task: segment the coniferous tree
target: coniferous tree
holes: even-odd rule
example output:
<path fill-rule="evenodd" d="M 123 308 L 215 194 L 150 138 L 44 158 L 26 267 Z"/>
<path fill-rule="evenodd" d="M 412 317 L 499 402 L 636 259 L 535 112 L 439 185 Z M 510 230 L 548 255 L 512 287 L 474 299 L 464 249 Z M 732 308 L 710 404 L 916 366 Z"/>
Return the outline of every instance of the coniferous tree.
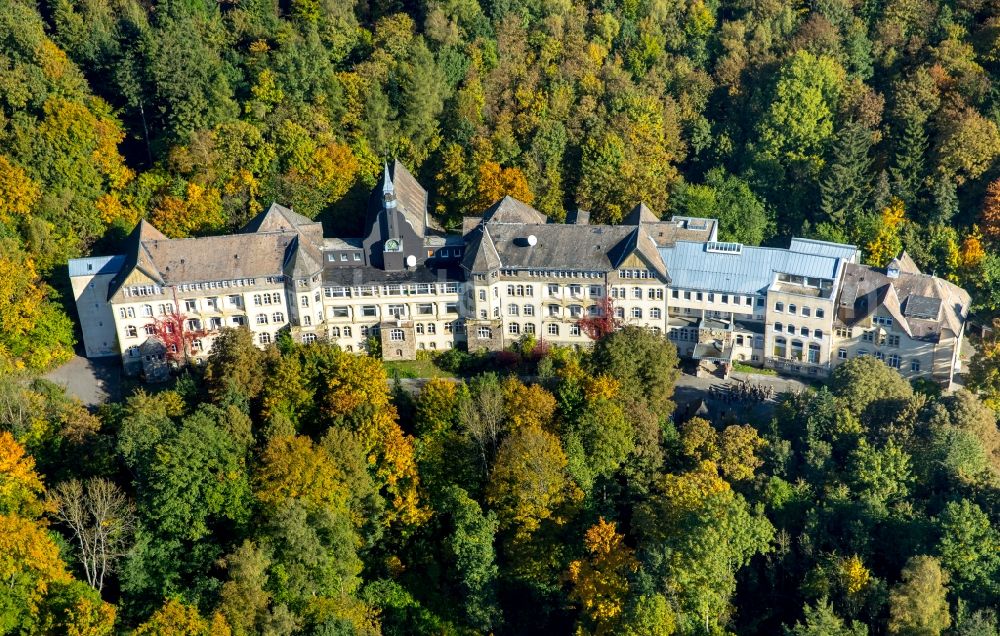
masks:
<path fill-rule="evenodd" d="M 923 116 L 911 116 L 906 118 L 903 129 L 899 137 L 890 173 L 896 193 L 904 202 L 909 210 L 920 199 L 925 170 L 925 157 L 928 147 L 927 137 Z"/>
<path fill-rule="evenodd" d="M 827 220 L 839 227 L 846 227 L 866 210 L 870 203 L 872 191 L 870 173 L 872 162 L 869 153 L 872 143 L 871 132 L 858 122 L 851 120 L 846 123 L 837 134 L 831 152 L 831 159 L 820 183 L 821 209 Z"/>

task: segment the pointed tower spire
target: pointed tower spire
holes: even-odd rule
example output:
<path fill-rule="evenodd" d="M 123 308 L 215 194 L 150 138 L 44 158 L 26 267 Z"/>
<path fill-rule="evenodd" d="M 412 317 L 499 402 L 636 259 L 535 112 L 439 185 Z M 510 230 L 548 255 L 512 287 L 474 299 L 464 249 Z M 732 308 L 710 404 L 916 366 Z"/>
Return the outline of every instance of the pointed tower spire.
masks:
<path fill-rule="evenodd" d="M 387 210 L 396 207 L 396 198 L 394 188 L 387 162 L 384 162 L 383 193 L 383 208 Z"/>
<path fill-rule="evenodd" d="M 390 194 L 394 194 L 394 188 L 388 166 L 387 161 L 384 161 L 383 195 L 387 195 Z"/>

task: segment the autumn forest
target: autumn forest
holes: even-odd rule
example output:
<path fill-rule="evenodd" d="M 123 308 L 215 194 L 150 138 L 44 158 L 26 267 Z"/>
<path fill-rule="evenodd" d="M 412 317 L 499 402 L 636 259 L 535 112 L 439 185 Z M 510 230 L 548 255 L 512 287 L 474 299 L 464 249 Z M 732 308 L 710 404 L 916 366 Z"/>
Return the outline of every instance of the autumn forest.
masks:
<path fill-rule="evenodd" d="M 780 398 L 767 419 L 687 417 L 676 409 L 677 351 L 667 339 L 633 327 L 607 334 L 584 352 L 527 340 L 495 359 L 455 350 L 436 362 L 449 375 L 406 388 L 377 358 L 283 338 L 263 351 L 240 329 L 218 338 L 204 367 L 91 410 L 41 375 L 71 358 L 77 339 L 65 264 L 79 255 L 114 253 L 141 218 L 172 238 L 232 232 L 276 200 L 324 223 L 330 235 L 359 236 L 365 201 L 386 159 L 399 158 L 430 192 L 432 213 L 448 229 L 509 193 L 560 223 L 574 209 L 588 209 L 594 222 L 616 223 L 641 200 L 657 213 L 716 217 L 722 240 L 769 246 L 800 236 L 858 244 L 870 264 L 883 266 L 905 248 L 919 266 L 970 290 L 976 325 L 989 326 L 1000 308 L 1000 5 L 985 0 L 4 0 L 0 13 L 0 634 L 274 635 L 539 634 L 862 636 L 997 636 L 1000 583 L 1000 339 L 985 332 L 962 390 L 945 394 L 929 383 L 912 385 L 872 357 L 840 365 L 830 381 Z"/>

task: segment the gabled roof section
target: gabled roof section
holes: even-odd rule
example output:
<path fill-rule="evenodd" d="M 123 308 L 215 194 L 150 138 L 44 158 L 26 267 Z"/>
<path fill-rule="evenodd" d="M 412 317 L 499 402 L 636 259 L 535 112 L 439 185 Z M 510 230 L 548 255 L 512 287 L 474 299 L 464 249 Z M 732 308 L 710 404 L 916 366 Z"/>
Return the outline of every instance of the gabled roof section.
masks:
<path fill-rule="evenodd" d="M 301 240 L 297 234 L 286 249 L 284 268 L 286 274 L 295 278 L 304 278 L 318 274 L 322 269 L 322 256 L 314 253 L 307 241 Z"/>
<path fill-rule="evenodd" d="M 302 226 L 319 225 L 319 223 L 297 213 L 291 209 L 274 202 L 266 211 L 259 214 L 246 224 L 241 231 L 245 233 L 291 231 Z"/>
<path fill-rule="evenodd" d="M 887 267 L 887 269 L 896 269 L 901 273 L 914 274 L 918 275 L 922 273 L 917 265 L 905 250 L 898 257 L 893 259 Z"/>
<path fill-rule="evenodd" d="M 641 223 L 656 223 L 661 220 L 648 208 L 644 202 L 641 202 L 632 209 L 622 222 L 623 225 L 638 225 Z"/>
<path fill-rule="evenodd" d="M 621 241 L 609 251 L 608 256 L 612 267 L 616 269 L 620 268 L 627 257 L 637 252 L 643 261 L 652 269 L 666 278 L 668 273 L 663 259 L 659 252 L 655 243 L 642 227 L 637 226 Z"/>
<path fill-rule="evenodd" d="M 163 342 L 158 338 L 154 336 L 149 336 L 139 347 L 139 352 L 143 355 L 159 355 L 165 353 L 166 348 Z"/>
<path fill-rule="evenodd" d="M 136 269 L 160 284 L 164 284 L 163 278 L 145 245 L 145 241 L 168 240 L 162 233 L 144 219 L 141 219 L 125 241 L 125 261 L 117 276 L 112 281 L 108 289 L 109 298 L 118 292 L 127 277 Z"/>
<path fill-rule="evenodd" d="M 463 267 L 470 271 L 486 271 L 496 269 L 502 265 L 499 253 L 493 240 L 487 225 L 483 224 L 472 232 L 462 263 Z"/>
<path fill-rule="evenodd" d="M 495 203 L 484 211 L 482 217 L 483 222 L 492 223 L 544 224 L 548 221 L 544 214 L 527 204 L 508 195 Z"/>
<path fill-rule="evenodd" d="M 849 316 L 840 318 L 847 326 L 851 326 L 869 317 L 881 307 L 885 309 L 911 338 L 937 340 L 945 328 L 953 334 L 960 334 L 967 318 L 970 298 L 967 292 L 947 281 L 930 275 L 908 272 L 901 269 L 897 278 L 890 277 L 882 270 L 862 265 L 848 264 L 845 269 L 839 306 L 849 312 Z"/>
<path fill-rule="evenodd" d="M 398 207 L 402 212 L 404 216 L 419 236 L 424 236 L 428 229 L 441 230 L 440 226 L 428 216 L 428 193 L 398 159 L 390 163 L 388 172 L 384 175 L 379 184 L 382 189 L 386 188 L 385 179 L 386 174 L 391 178 L 391 186 L 396 198 Z"/>

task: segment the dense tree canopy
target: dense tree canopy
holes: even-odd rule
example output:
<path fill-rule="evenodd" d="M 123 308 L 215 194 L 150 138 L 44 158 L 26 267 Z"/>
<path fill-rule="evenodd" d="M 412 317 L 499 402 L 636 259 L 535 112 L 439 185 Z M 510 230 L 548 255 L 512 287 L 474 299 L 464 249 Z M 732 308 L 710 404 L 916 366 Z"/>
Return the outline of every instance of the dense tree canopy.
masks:
<path fill-rule="evenodd" d="M 399 2 L 139 0 L 9 0 L 0 4 L 0 535 L 0 632 L 210 634 L 614 633 L 619 634 L 997 634 L 1000 538 L 998 509 L 1000 352 L 996 331 L 980 342 L 966 392 L 938 396 L 868 356 L 840 366 L 829 384 L 782 397 L 772 416 L 682 420 L 674 408 L 677 350 L 660 334 L 609 325 L 591 352 L 522 347 L 518 377 L 495 373 L 429 382 L 414 396 L 390 389 L 382 362 L 322 344 L 257 350 L 243 331 L 219 337 L 205 367 L 156 392 L 138 391 L 94 413 L 32 374 L 66 360 L 74 342 L 65 261 L 91 252 L 114 253 L 140 218 L 177 237 L 233 231 L 275 199 L 323 222 L 331 235 L 358 236 L 367 194 L 386 159 L 400 158 L 429 190 L 431 213 L 447 228 L 508 194 L 531 204 L 557 223 L 580 207 L 596 222 L 617 222 L 642 200 L 657 214 L 717 216 L 722 240 L 774 246 L 795 235 L 852 242 L 877 266 L 906 249 L 921 268 L 969 288 L 977 321 L 986 324 L 1000 312 L 1000 130 L 997 5 L 984 2 L 631 2 L 443 1 Z M 111 484 L 129 517 L 99 585 L 86 551 L 65 504 L 88 497 L 88 485 Z"/>

